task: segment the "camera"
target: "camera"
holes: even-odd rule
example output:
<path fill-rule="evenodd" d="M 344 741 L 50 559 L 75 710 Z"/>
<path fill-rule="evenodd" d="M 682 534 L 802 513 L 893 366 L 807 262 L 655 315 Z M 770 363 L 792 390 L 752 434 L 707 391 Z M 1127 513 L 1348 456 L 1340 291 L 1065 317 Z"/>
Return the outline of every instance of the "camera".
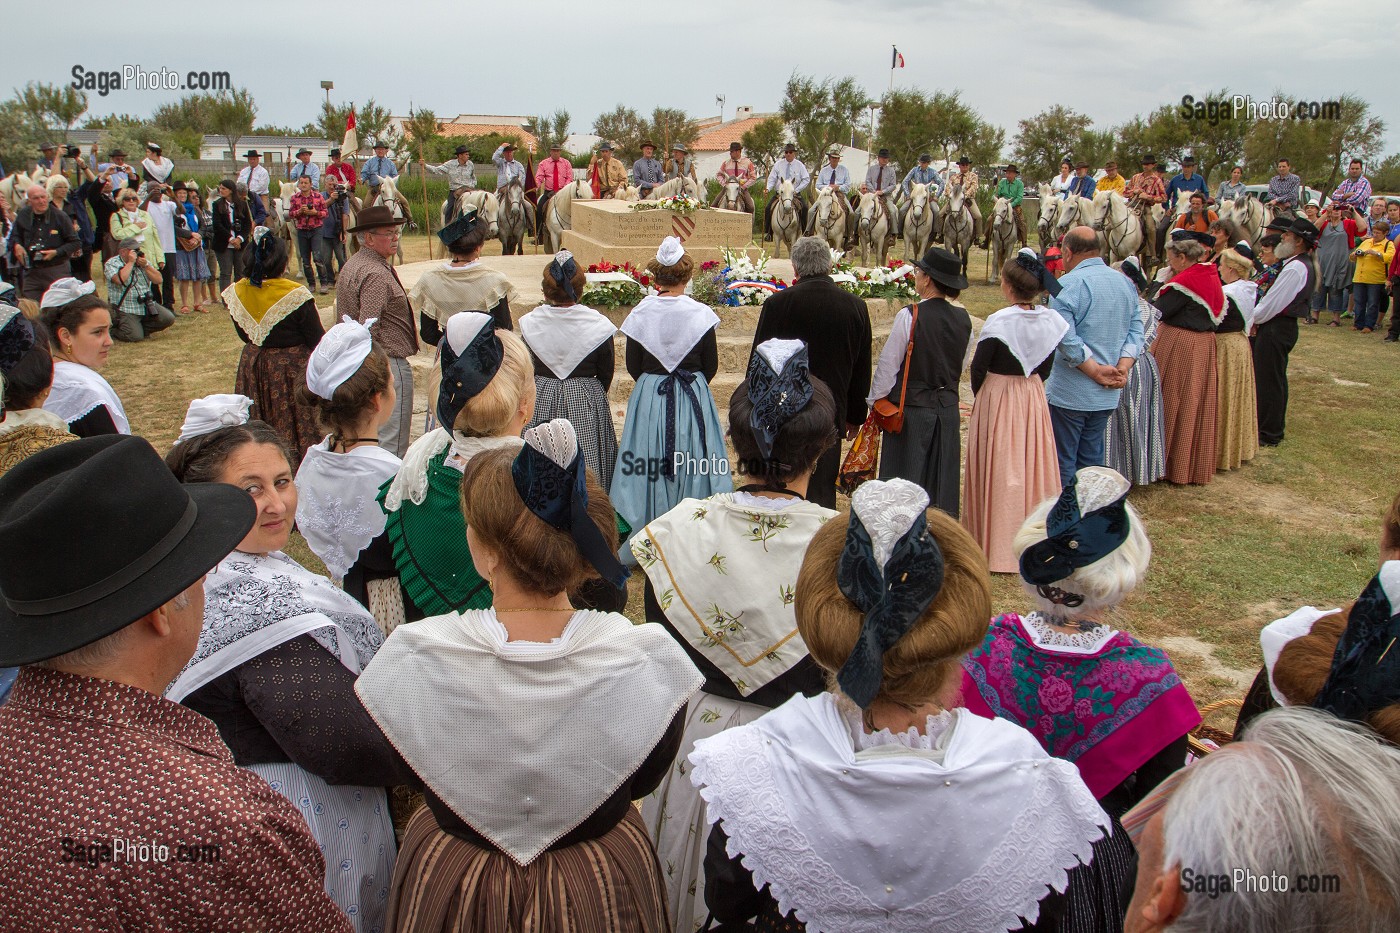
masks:
<path fill-rule="evenodd" d="M 81 158 L 81 151 L 79 147 L 72 145 L 65 145 L 64 150 L 64 155 L 68 158 Z"/>

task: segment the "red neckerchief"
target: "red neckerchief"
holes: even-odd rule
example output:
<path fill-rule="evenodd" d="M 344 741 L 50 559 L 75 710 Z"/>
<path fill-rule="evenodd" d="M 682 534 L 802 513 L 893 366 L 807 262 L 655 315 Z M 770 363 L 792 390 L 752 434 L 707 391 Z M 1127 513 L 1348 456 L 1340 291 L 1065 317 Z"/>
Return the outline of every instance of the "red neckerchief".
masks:
<path fill-rule="evenodd" d="M 1214 325 L 1218 327 L 1223 320 L 1226 312 L 1225 297 L 1216 267 L 1208 263 L 1195 263 L 1175 275 L 1163 286 L 1163 290 L 1172 289 L 1178 290 L 1203 307 L 1209 315 Z"/>

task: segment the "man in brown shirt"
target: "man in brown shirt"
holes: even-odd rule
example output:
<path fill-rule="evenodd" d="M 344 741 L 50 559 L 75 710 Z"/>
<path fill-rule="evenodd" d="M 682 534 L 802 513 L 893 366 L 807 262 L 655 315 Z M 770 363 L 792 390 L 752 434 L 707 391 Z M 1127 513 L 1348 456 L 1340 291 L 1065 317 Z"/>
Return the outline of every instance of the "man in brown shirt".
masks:
<path fill-rule="evenodd" d="M 401 458 L 408 449 L 413 408 L 413 374 L 408 359 L 419 351 L 419 343 L 408 295 L 390 262 L 398 248 L 400 220 L 396 220 L 388 207 L 375 206 L 358 213 L 356 225 L 347 231 L 359 237 L 362 247 L 343 267 L 337 289 L 336 320 L 345 315 L 361 323 L 378 319 L 371 332 L 389 356 L 396 392 L 396 401 L 390 418 L 380 430 L 378 437 L 381 446 Z"/>
<path fill-rule="evenodd" d="M 0 928 L 35 930 L 298 930 L 349 933 L 353 927 L 323 890 L 324 859 L 295 807 L 254 772 L 238 769 L 212 721 L 160 696 L 193 654 L 203 622 L 203 575 L 239 543 L 255 521 L 255 505 L 244 491 L 222 483 L 181 486 L 146 440 L 123 434 L 81 439 L 34 454 L 0 478 L 0 665 L 23 665 L 0 720 Z"/>

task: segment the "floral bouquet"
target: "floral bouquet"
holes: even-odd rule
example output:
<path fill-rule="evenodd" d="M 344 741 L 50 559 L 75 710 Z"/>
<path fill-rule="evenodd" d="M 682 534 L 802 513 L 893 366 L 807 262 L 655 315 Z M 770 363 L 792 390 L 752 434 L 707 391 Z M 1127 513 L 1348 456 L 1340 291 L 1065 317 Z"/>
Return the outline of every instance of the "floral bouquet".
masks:
<path fill-rule="evenodd" d="M 886 265 L 867 269 L 854 268 L 840 253 L 833 253 L 834 265 L 832 279 L 841 287 L 862 298 L 882 298 L 904 300 L 917 300 L 917 294 L 914 289 L 911 274 L 914 268 L 903 260 L 892 259 Z"/>
<path fill-rule="evenodd" d="M 674 195 L 655 201 L 639 201 L 632 204 L 631 210 L 636 211 L 663 209 L 685 216 L 707 207 L 701 201 L 682 195 Z"/>
<path fill-rule="evenodd" d="M 640 302 L 650 284 L 650 277 L 630 263 L 615 264 L 605 260 L 588 266 L 586 273 L 587 282 L 579 302 L 591 307 L 600 308 L 628 307 Z"/>
<path fill-rule="evenodd" d="M 725 247 L 722 251 L 723 261 L 708 261 L 703 263 L 692 284 L 692 296 L 697 300 L 717 307 L 722 306 L 736 307 L 761 305 L 769 294 L 786 288 L 788 283 L 765 271 L 769 258 L 764 251 L 757 260 L 750 259 L 746 251 L 732 251 Z"/>

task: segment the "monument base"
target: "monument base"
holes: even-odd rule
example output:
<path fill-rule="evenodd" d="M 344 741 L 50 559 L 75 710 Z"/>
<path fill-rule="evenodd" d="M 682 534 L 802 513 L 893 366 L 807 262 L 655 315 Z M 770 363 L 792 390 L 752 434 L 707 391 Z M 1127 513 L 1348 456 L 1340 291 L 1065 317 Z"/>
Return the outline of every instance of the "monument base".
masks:
<path fill-rule="evenodd" d="M 632 210 L 632 203 L 615 200 L 576 201 L 572 206 L 572 229 L 563 232 L 563 244 L 584 267 L 605 260 L 616 263 L 629 262 L 641 268 L 654 257 L 658 246 L 665 237 L 675 235 L 682 237 L 687 251 L 697 263 L 723 259 L 722 250 L 744 251 L 756 259 L 761 250 L 753 238 L 753 214 L 717 209 L 702 210 L 683 216 L 661 208 L 637 211 Z"/>

